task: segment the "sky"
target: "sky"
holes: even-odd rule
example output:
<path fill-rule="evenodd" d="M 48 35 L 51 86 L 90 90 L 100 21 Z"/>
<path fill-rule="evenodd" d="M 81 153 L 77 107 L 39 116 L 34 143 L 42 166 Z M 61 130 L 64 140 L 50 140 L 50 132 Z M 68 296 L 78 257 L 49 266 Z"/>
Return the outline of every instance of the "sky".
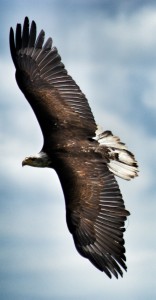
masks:
<path fill-rule="evenodd" d="M 156 139 L 155 135 L 156 121 L 156 1 L 102 0 L 53 0 L 37 1 L 1 0 L 0 7 L 0 147 L 0 300 L 47 300 L 78 299 L 135 300 L 156 299 L 155 279 L 156 263 L 155 213 L 156 209 L 155 173 L 156 169 Z M 109 129 L 122 140 L 135 155 L 139 165 L 139 177 L 129 182 L 119 179 L 119 183 L 126 207 L 132 213 L 126 224 L 125 240 L 128 271 L 124 273 L 124 277 L 117 280 L 108 278 L 77 253 L 72 238 L 67 228 L 65 220 L 65 208 L 63 195 L 59 181 L 55 172 L 49 169 L 41 169 L 28 167 L 22 168 L 21 163 L 26 156 L 34 154 L 40 151 L 43 141 L 39 126 L 31 109 L 17 85 L 14 77 L 15 69 L 10 55 L 8 39 L 10 26 L 15 27 L 17 23 L 23 23 L 25 15 L 36 21 L 38 30 L 44 29 L 47 37 L 51 36 L 69 73 L 75 80 L 87 97 L 97 123 L 105 129 Z"/>

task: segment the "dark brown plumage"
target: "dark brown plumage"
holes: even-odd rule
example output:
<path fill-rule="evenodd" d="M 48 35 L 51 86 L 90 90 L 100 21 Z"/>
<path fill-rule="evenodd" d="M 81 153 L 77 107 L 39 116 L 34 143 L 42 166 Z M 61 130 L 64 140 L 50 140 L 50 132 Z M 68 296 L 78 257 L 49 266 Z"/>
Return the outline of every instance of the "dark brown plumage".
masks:
<path fill-rule="evenodd" d="M 109 131 L 102 132 L 96 131 L 97 127 L 92 113 L 86 98 L 72 78 L 68 74 L 63 64 L 56 48 L 52 46 L 52 40 L 50 37 L 44 45 L 44 31 L 42 30 L 36 40 L 36 23 L 33 21 L 29 30 L 29 21 L 26 16 L 22 30 L 20 24 L 17 24 L 15 39 L 13 29 L 10 30 L 10 45 L 11 53 L 16 69 L 16 79 L 19 86 L 34 111 L 40 125 L 44 139 L 43 147 L 40 153 L 36 156 L 27 158 L 23 161 L 23 165 L 27 165 L 39 167 L 50 167 L 55 169 L 59 177 L 64 193 L 66 205 L 66 217 L 69 230 L 73 236 L 76 248 L 81 255 L 87 258 L 100 270 L 105 272 L 110 278 L 113 273 L 118 279 L 118 274 L 123 275 L 121 267 L 126 270 L 125 259 L 125 251 L 123 235 L 124 229 L 124 223 L 129 213 L 125 208 L 123 200 L 116 180 L 113 173 L 125 179 L 129 179 L 137 176 L 137 164 L 132 153 L 128 151 L 125 145 Z"/>

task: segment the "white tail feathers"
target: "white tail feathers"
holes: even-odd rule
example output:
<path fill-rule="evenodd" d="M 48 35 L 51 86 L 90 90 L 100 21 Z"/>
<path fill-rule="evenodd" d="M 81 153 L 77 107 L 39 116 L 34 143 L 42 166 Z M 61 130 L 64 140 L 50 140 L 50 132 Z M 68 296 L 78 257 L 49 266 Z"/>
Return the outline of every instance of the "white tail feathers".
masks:
<path fill-rule="evenodd" d="M 117 176 L 122 178 L 128 180 L 137 176 L 138 174 L 138 166 L 134 156 L 129 150 L 128 152 L 126 145 L 120 141 L 118 137 L 113 135 L 111 131 L 106 131 L 102 132 L 98 129 L 96 132 L 96 136 L 94 139 L 98 141 L 101 147 L 102 146 L 107 147 L 108 151 L 108 163 L 109 170 Z"/>

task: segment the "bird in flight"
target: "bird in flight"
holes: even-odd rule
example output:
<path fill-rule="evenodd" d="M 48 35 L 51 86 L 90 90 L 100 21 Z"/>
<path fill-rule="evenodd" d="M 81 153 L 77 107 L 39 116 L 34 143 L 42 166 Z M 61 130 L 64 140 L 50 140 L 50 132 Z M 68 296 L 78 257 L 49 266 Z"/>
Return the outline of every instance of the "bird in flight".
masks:
<path fill-rule="evenodd" d="M 76 248 L 79 253 L 90 261 L 95 267 L 104 272 L 111 278 L 113 274 L 117 279 L 119 274 L 123 276 L 122 269 L 127 270 L 123 234 L 125 230 L 125 222 L 129 213 L 125 208 L 124 202 L 115 175 L 127 180 L 135 177 L 138 173 L 138 167 L 134 156 L 131 152 L 127 150 L 126 145 L 120 141 L 118 137 L 113 135 L 111 131 L 103 131 L 98 128 L 95 122 L 91 109 L 85 96 L 65 68 L 57 49 L 53 44 L 52 39 L 48 38 L 44 43 L 45 34 L 42 29 L 37 38 L 36 29 L 36 24 L 33 20 L 29 27 L 29 19 L 26 17 L 22 28 L 21 24 L 17 24 L 15 35 L 12 27 L 10 30 L 10 48 L 12 57 L 16 70 L 16 82 L 34 111 L 42 132 L 44 142 L 41 150 L 37 155 L 26 157 L 21 164 L 36 167 L 44 167 L 53 168 L 56 172 L 58 176 L 63 190 L 66 207 L 66 219 L 68 228 L 73 237 Z"/>

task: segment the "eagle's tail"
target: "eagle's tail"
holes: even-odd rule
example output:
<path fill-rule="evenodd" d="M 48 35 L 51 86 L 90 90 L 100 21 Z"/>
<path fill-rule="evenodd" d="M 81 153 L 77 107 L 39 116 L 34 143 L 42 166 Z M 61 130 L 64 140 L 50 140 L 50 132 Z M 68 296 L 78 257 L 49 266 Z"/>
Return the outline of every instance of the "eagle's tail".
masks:
<path fill-rule="evenodd" d="M 108 151 L 108 163 L 109 170 L 117 176 L 122 178 L 128 180 L 137 176 L 138 176 L 138 166 L 134 156 L 129 150 L 128 152 L 126 145 L 120 141 L 118 137 L 113 135 L 111 131 L 106 131 L 102 132 L 101 133 L 99 129 L 96 131 L 96 135 L 95 139 L 99 142 L 100 146 L 102 146 L 107 147 Z"/>

